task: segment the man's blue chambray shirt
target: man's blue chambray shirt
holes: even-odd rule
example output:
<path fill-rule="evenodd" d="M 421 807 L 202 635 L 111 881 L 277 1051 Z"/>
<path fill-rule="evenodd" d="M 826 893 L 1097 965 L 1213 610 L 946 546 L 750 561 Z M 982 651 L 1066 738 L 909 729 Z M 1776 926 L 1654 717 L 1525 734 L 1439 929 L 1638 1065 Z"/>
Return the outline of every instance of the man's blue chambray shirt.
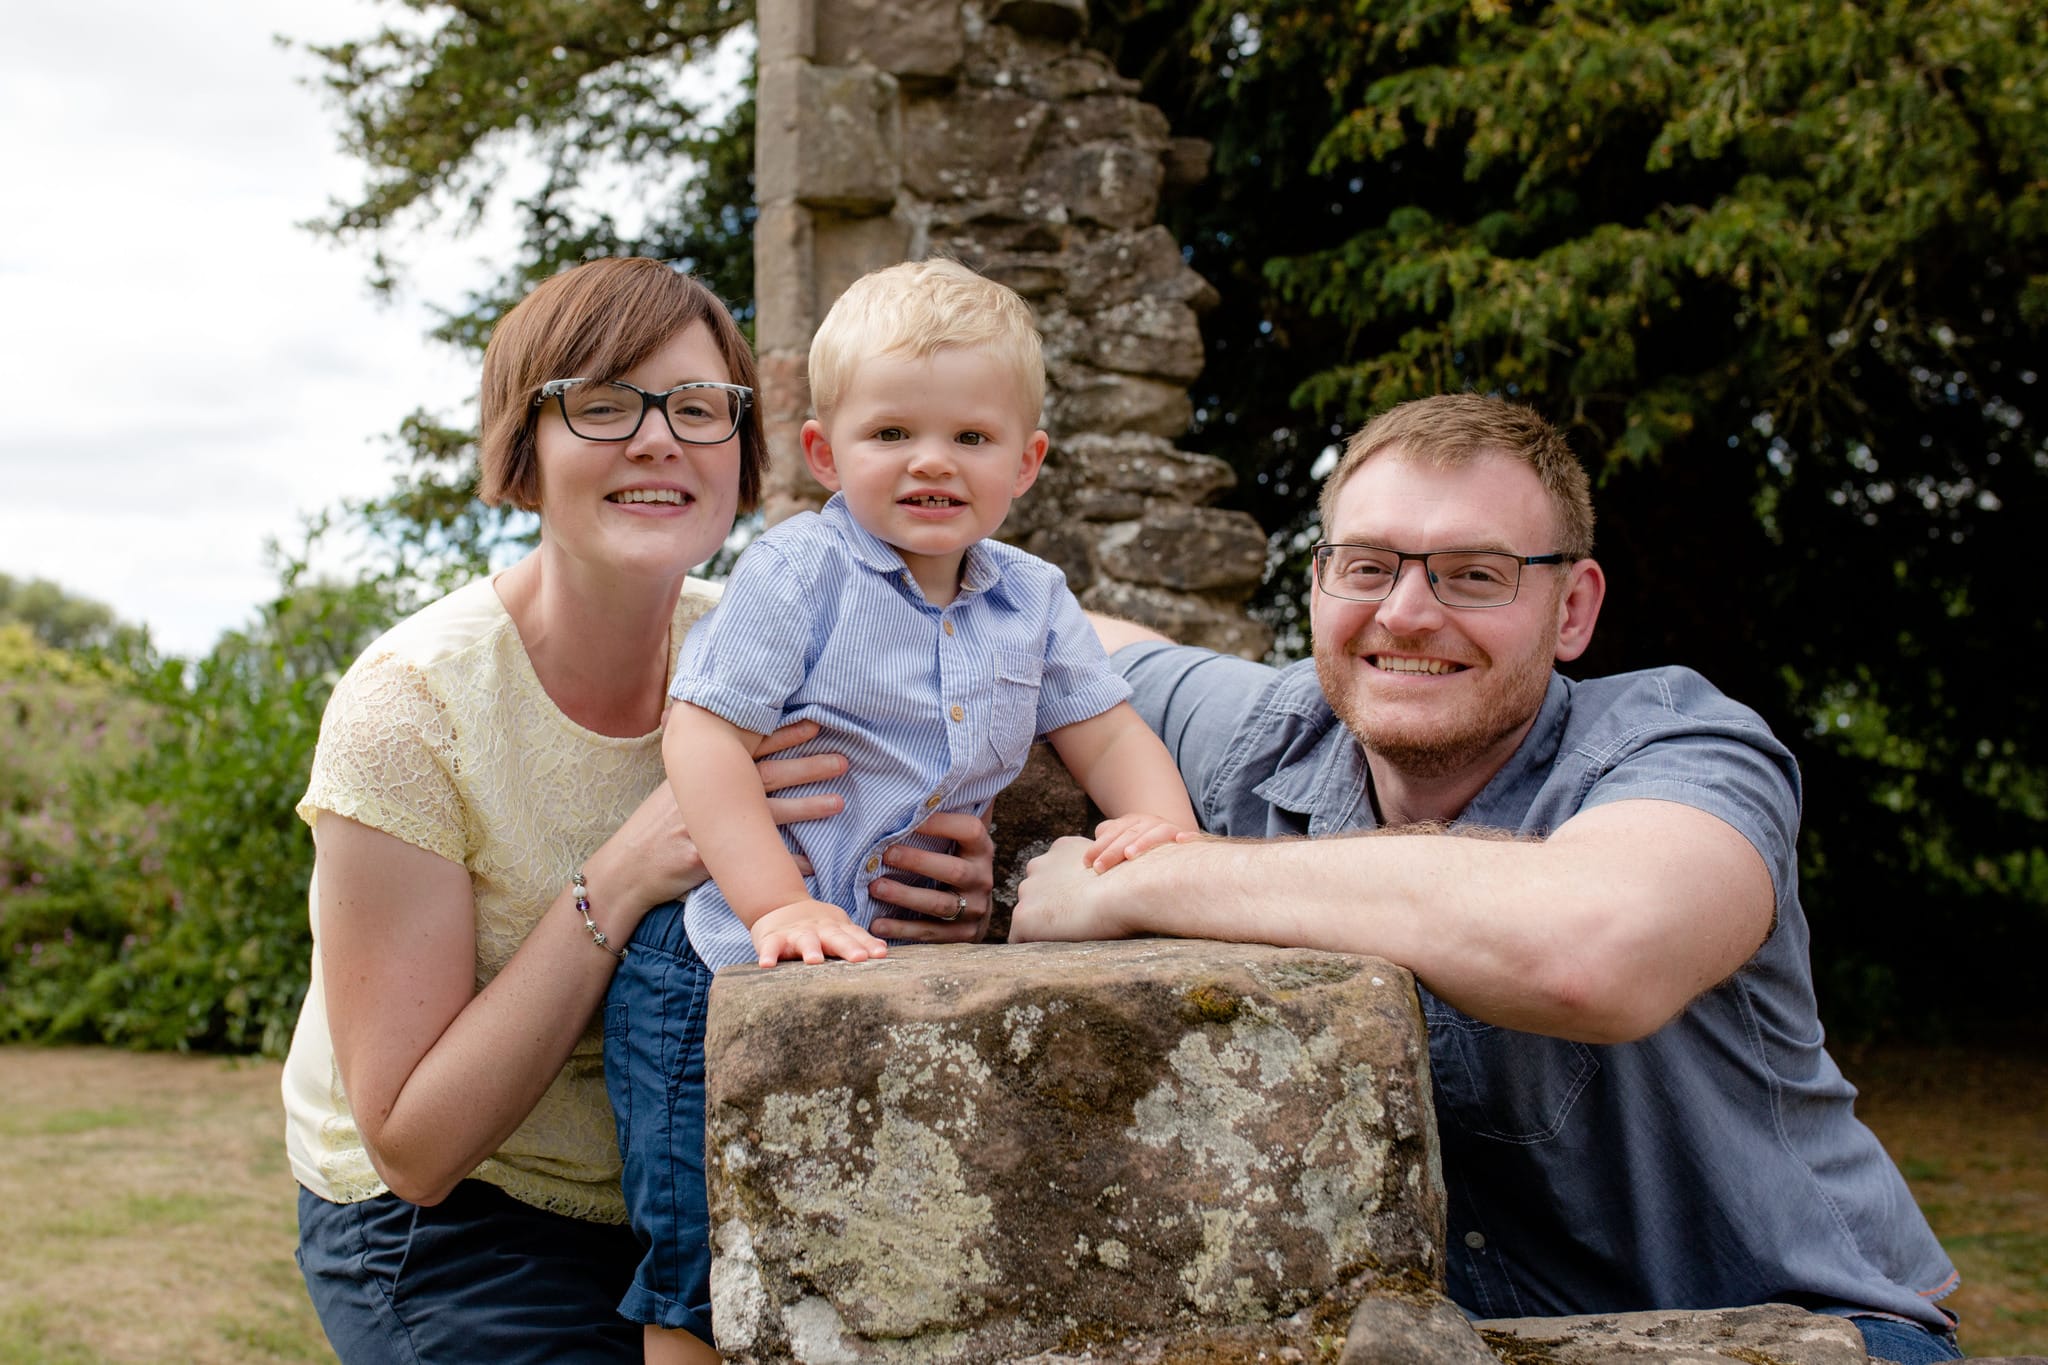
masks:
<path fill-rule="evenodd" d="M 1757 717 L 1687 669 L 1671 668 L 1576 682 L 1553 674 L 1542 710 L 1519 749 L 1457 821 L 1542 837 L 1585 808 L 1636 798 L 1682 802 L 1727 821 L 1760 851 L 1776 884 L 1776 926 L 1751 961 L 1650 1037 L 1623 1045 L 1589 1045 L 1485 1025 L 1419 989 L 1427 1025 L 1449 1207 L 1449 1289 L 1455 1301 L 1480 1318 L 1736 1306 L 1772 1301 L 1894 1315 L 1945 1331 L 1952 1324 L 1936 1305 L 1958 1278 L 1881 1144 L 1852 1114 L 1853 1091 L 1822 1046 L 1795 870 L 1800 781 L 1792 757 Z M 1377 825 L 1363 752 L 1327 707 L 1310 661 L 1279 670 L 1197 649 L 1146 644 L 1121 649 L 1112 662 L 1134 684 L 1134 704 L 1176 757 L 1205 830 L 1232 836 L 1326 835 Z"/>
<path fill-rule="evenodd" d="M 850 761 L 847 775 L 780 795 L 836 791 L 846 799 L 840 815 L 784 828 L 785 842 L 811 859 L 813 896 L 846 910 L 863 928 L 892 908 L 872 902 L 866 888 L 877 876 L 894 875 L 879 859 L 890 843 L 950 849 L 912 831 L 935 811 L 981 813 L 1020 770 L 1036 736 L 1105 712 L 1129 696 L 1056 567 L 999 541 L 979 541 L 966 552 L 961 592 L 946 608 L 929 604 L 894 549 L 856 524 L 836 494 L 819 514 L 799 514 L 766 532 L 744 552 L 717 607 L 690 630 L 669 695 L 702 706 L 745 730 L 763 733 L 806 718 L 821 723 L 819 738 L 788 753 L 840 752 Z M 713 883 L 705 883 L 687 901 L 685 925 L 691 944 L 710 969 L 757 960 L 748 931 Z"/>

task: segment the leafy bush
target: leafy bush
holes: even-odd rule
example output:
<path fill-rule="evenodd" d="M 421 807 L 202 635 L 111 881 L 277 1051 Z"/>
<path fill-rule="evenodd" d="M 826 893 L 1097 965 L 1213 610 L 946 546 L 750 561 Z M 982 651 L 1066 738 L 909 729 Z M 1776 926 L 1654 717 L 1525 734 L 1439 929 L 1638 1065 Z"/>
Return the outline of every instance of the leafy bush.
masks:
<path fill-rule="evenodd" d="M 135 744 L 125 754 L 94 751 L 72 734 L 57 777 L 42 773 L 43 801 L 25 812 L 8 811 L 0 908 L 0 1040 L 96 1040 L 142 1047 L 282 1053 L 306 988 L 310 941 L 306 910 L 311 845 L 292 808 L 303 790 L 325 700 L 346 663 L 394 614 L 389 582 L 371 580 L 351 587 L 297 586 L 288 573 L 286 591 L 249 631 L 230 633 L 196 666 L 140 654 L 123 665 L 47 651 L 10 683 L 19 697 L 55 692 L 47 706 L 97 718 L 118 714 L 135 730 Z M 82 676 L 109 689 L 97 713 L 84 709 Z M 42 750 L 15 765 L 41 773 Z M 0 724 L 11 746 L 21 737 Z"/>

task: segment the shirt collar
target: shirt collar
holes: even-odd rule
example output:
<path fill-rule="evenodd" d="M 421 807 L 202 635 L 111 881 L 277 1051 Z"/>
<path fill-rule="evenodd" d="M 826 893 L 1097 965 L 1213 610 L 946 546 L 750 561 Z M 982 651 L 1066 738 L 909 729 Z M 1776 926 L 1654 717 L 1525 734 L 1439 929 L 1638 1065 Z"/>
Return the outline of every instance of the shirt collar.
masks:
<path fill-rule="evenodd" d="M 846 507 L 844 494 L 835 492 L 819 513 L 841 536 L 856 561 L 874 572 L 894 578 L 906 578 L 906 568 L 900 552 L 858 524 Z M 1005 564 L 990 541 L 982 540 L 970 545 L 963 559 L 961 593 L 986 593 L 998 588 L 1003 584 Z"/>
<path fill-rule="evenodd" d="M 1258 797 L 1282 809 L 1307 817 L 1310 836 L 1378 826 L 1369 796 L 1370 777 L 1361 746 L 1347 728 L 1330 713 L 1318 693 L 1318 705 L 1326 726 L 1320 738 L 1305 752 L 1280 766 L 1254 789 Z M 1500 823 L 1514 829 L 1519 819 L 1488 821 L 1489 811 L 1514 812 L 1528 808 L 1530 786 L 1542 784 L 1557 754 L 1570 710 L 1570 683 L 1553 670 L 1539 714 L 1516 751 L 1458 817 L 1456 824 Z"/>

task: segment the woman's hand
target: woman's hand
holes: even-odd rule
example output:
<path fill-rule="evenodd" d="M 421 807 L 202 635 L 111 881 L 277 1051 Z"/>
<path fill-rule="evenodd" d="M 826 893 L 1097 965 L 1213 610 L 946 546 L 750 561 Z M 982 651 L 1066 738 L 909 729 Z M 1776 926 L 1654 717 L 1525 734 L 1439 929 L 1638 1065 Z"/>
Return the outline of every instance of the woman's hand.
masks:
<path fill-rule="evenodd" d="M 890 867 L 941 883 L 941 888 L 914 887 L 888 878 L 877 879 L 868 888 L 875 899 L 931 919 L 879 918 L 869 927 L 884 938 L 930 943 L 979 942 L 987 935 L 992 896 L 994 846 L 984 821 L 965 813 L 940 813 L 926 819 L 917 832 L 955 843 L 955 852 L 949 855 L 907 845 L 892 845 L 883 853 L 884 862 Z"/>
<path fill-rule="evenodd" d="M 706 868 L 676 806 L 670 784 L 664 780 L 586 863 L 595 901 L 598 887 L 609 886 L 618 914 L 614 937 L 623 942 L 646 909 L 684 896 L 708 878 Z M 848 763 L 842 754 L 821 753 L 786 759 L 774 756 L 816 737 L 820 728 L 815 722 L 805 721 L 778 729 L 764 740 L 756 762 L 771 813 L 779 825 L 835 815 L 844 805 L 839 794 L 821 793 L 798 797 L 778 797 L 773 794 L 784 789 L 822 781 L 843 774 Z M 799 859 L 799 869 L 808 875 L 809 867 Z"/>

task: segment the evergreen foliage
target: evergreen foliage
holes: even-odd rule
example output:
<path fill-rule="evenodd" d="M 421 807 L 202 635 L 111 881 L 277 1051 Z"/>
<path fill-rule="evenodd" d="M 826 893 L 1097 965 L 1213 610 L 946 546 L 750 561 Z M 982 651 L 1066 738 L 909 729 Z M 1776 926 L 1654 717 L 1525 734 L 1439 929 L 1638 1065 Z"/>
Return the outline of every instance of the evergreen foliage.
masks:
<path fill-rule="evenodd" d="M 2048 946 L 2048 746 L 2039 694 L 2013 671 L 2046 644 L 2032 537 L 2048 488 L 2048 31 L 2036 11 L 1978 0 L 1908 3 L 1585 0 L 1512 6 L 1485 0 L 1204 3 L 1100 0 L 1098 34 L 1184 133 L 1214 140 L 1216 175 L 1176 208 L 1175 228 L 1226 301 L 1204 324 L 1210 352 L 1193 443 L 1232 459 L 1244 477 L 1245 503 L 1298 557 L 1312 527 L 1312 467 L 1330 441 L 1393 401 L 1449 390 L 1495 391 L 1533 404 L 1565 427 L 1600 479 L 1601 549 L 1613 590 L 1586 672 L 1685 662 L 1759 709 L 1800 755 L 1806 776 L 1806 893 L 1833 1016 L 1863 1029 L 2014 1013 L 2024 963 Z M 1265 605 L 1283 630 L 1297 623 L 1299 571 L 1279 576 Z M 1943 950 L 1969 953 L 1964 971 L 1938 961 Z"/>

